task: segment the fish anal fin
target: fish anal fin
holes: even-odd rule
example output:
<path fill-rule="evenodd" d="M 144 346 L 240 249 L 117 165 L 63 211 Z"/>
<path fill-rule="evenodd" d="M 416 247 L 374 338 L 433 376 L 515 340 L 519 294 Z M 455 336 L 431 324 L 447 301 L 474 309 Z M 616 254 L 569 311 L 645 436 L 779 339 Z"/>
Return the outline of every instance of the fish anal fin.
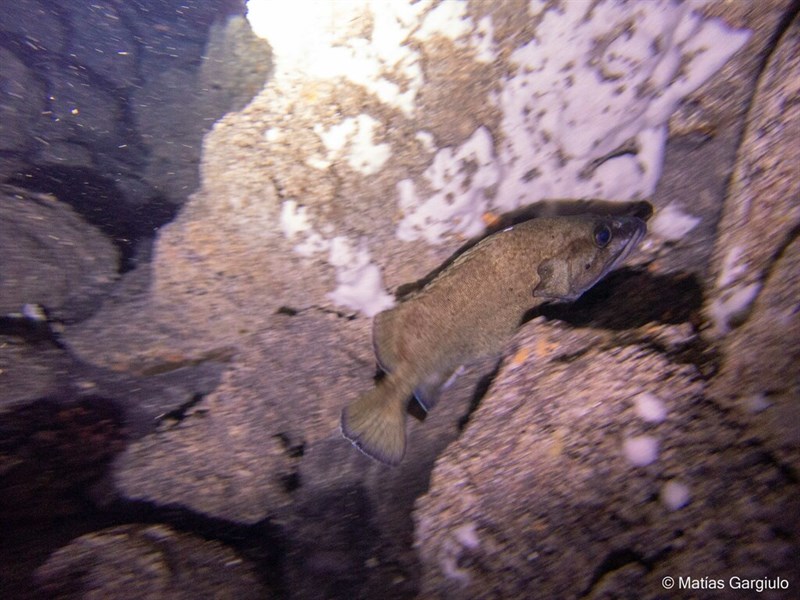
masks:
<path fill-rule="evenodd" d="M 427 412 L 433 409 L 440 397 L 442 391 L 450 387 L 460 371 L 448 371 L 441 373 L 437 372 L 430 375 L 423 380 L 414 390 L 414 395 L 421 407 Z"/>

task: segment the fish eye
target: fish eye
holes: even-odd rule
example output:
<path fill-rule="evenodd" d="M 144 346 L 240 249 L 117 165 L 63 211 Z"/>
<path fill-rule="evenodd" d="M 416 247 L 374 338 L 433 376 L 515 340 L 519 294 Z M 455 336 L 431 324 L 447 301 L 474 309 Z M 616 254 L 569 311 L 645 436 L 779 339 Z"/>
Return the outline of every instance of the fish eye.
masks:
<path fill-rule="evenodd" d="M 596 227 L 594 233 L 594 239 L 595 243 L 599 248 L 603 248 L 607 246 L 610 242 L 612 238 L 612 232 L 609 226 L 605 224 L 601 224 Z"/>

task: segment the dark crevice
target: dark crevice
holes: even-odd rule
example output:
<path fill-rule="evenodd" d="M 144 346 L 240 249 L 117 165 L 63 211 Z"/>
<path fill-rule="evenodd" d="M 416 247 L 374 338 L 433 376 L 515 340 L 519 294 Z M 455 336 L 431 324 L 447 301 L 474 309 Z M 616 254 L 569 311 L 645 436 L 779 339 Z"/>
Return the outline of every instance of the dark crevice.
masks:
<path fill-rule="evenodd" d="M 283 488 L 287 493 L 291 493 L 295 491 L 301 487 L 301 482 L 300 475 L 298 471 L 293 471 L 292 473 L 281 475 L 281 483 Z"/>
<path fill-rule="evenodd" d="M 498 361 L 491 372 L 480 378 L 476 385 L 467 411 L 459 420 L 458 425 L 459 431 L 463 431 L 468 423 L 472 415 L 480 405 L 482 400 L 488 392 L 495 378 L 499 373 L 502 361 Z"/>
<path fill-rule="evenodd" d="M 677 273 L 658 275 L 634 268 L 623 268 L 611 273 L 573 303 L 549 304 L 540 307 L 531 312 L 527 319 L 541 315 L 549 319 L 557 319 L 579 327 L 589 326 L 620 331 L 641 327 L 650 323 L 679 324 L 688 322 L 699 325 L 703 299 L 701 284 L 695 274 Z"/>
<path fill-rule="evenodd" d="M 33 586 L 31 572 L 40 565 L 56 550 L 79 536 L 122 525 L 161 524 L 181 532 L 220 542 L 253 563 L 255 571 L 270 592 L 285 597 L 281 565 L 286 546 L 284 533 L 267 519 L 249 525 L 201 514 L 177 505 L 160 505 L 150 502 L 125 500 L 117 497 L 110 480 L 114 458 L 123 451 L 127 442 L 122 410 L 114 400 L 98 396 L 86 396 L 76 400 L 53 397 L 43 398 L 0 413 L 0 524 L 4 532 L 3 561 L 12 556 L 24 557 L 17 568 L 29 571 L 17 578 L 16 585 Z M 13 586 L 8 589 L 9 597 L 38 597 L 32 589 L 21 589 Z M 299 476 L 290 476 L 285 483 L 286 489 L 299 487 Z"/>
<path fill-rule="evenodd" d="M 306 442 L 302 441 L 299 443 L 293 444 L 291 438 L 288 434 L 282 432 L 273 436 L 280 441 L 287 455 L 291 458 L 301 458 L 305 453 Z"/>
<path fill-rule="evenodd" d="M 196 392 L 190 399 L 176 408 L 157 417 L 156 421 L 160 424 L 166 421 L 172 421 L 179 423 L 185 419 L 189 410 L 196 406 L 200 402 L 204 399 L 204 395 Z"/>
<path fill-rule="evenodd" d="M 32 318 L 22 315 L 5 315 L 0 318 L 0 335 L 8 336 L 16 338 L 25 343 L 34 346 L 41 344 L 47 344 L 65 351 L 66 347 L 61 340 L 60 335 L 52 326 L 55 323 L 48 318 L 42 319 L 36 318 Z M 38 307 L 43 311 L 46 310 L 42 307 Z"/>

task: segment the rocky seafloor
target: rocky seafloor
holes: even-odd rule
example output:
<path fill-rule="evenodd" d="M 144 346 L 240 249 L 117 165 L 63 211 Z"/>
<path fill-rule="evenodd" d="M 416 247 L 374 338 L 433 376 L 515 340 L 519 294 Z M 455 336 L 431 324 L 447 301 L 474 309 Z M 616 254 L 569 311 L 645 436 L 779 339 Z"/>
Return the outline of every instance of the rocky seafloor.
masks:
<path fill-rule="evenodd" d="M 19 187 L 19 177 L 0 189 L 0 305 L 4 314 L 0 331 L 0 516 L 5 531 L 0 566 L 4 597 L 567 598 L 750 597 L 754 590 L 733 589 L 737 580 L 787 583 L 758 597 L 794 598 L 800 585 L 800 426 L 800 186 L 796 174 L 800 159 L 800 29 L 797 3 L 773 1 L 757 5 L 710 2 L 704 13 L 753 34 L 722 70 L 682 101 L 670 120 L 662 175 L 651 198 L 656 218 L 676 203 L 699 221 L 685 236 L 652 235 L 624 266 L 570 305 L 545 307 L 522 326 L 503 359 L 470 365 L 423 422 L 410 420 L 408 453 L 398 468 L 383 467 L 354 450 L 338 431 L 339 412 L 375 375 L 368 316 L 333 302 L 329 293 L 342 281 L 334 261 L 298 252 L 279 215 L 287 200 L 298 199 L 317 217 L 322 235 L 366 239 L 391 292 L 420 278 L 446 260 L 466 240 L 452 235 L 439 245 L 397 239 L 396 173 L 422 174 L 413 129 L 430 130 L 444 146 L 461 144 L 478 125 L 499 119 L 463 86 L 498 75 L 500 63 L 467 68 L 460 50 L 440 41 L 421 44 L 433 63 L 419 101 L 426 111 L 412 124 L 353 85 L 304 82 L 290 89 L 269 82 L 248 105 L 227 114 L 204 139 L 199 189 L 158 234 L 151 257 L 119 277 L 119 252 L 99 231 L 56 198 Z M 306 163 L 320 147 L 313 126 L 366 108 L 392 124 L 386 141 L 402 149 L 385 170 L 369 176 L 334 161 L 323 170 Z M 536 31 L 515 26 L 512 2 L 494 10 L 495 36 L 513 48 Z M 694 590 L 665 588 L 668 577 L 697 580 Z M 285 132 L 279 142 L 264 133 L 279 127 Z M 488 3 L 474 3 L 475 13 L 488 14 Z M 148 169 L 161 168 L 156 151 Z"/>

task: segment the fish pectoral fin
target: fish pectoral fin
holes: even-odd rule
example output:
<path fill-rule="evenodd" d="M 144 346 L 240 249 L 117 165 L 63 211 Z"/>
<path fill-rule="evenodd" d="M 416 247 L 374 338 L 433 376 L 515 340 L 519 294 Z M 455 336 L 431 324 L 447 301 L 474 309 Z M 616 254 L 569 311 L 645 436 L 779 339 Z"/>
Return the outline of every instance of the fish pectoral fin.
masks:
<path fill-rule="evenodd" d="M 441 373 L 433 373 L 423 380 L 414 390 L 414 396 L 421 407 L 428 413 L 437 403 L 442 391 L 450 387 L 461 370 L 459 369 L 452 372 L 448 371 Z"/>
<path fill-rule="evenodd" d="M 398 465 L 403 458 L 406 446 L 405 427 L 405 401 L 409 393 L 400 387 L 396 379 L 389 375 L 374 388 L 343 409 L 341 417 L 341 430 L 344 437 L 352 442 L 361 452 L 374 459 L 389 465 Z"/>

